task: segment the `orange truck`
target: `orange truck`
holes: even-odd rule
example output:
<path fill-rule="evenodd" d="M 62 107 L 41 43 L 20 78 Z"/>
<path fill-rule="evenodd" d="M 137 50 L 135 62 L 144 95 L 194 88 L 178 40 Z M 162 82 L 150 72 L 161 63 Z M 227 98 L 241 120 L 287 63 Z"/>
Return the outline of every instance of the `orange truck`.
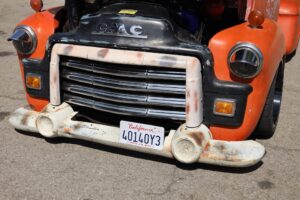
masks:
<path fill-rule="evenodd" d="M 257 142 L 247 139 L 252 135 L 270 138 L 274 133 L 278 119 L 281 103 L 285 62 L 291 60 L 296 52 L 300 31 L 300 0 L 142 0 L 131 1 L 113 0 L 66 0 L 65 5 L 44 10 L 42 0 L 31 0 L 30 5 L 36 13 L 20 22 L 9 39 L 17 50 L 27 100 L 29 105 L 18 109 L 10 116 L 10 123 L 18 130 L 38 133 L 47 138 L 60 137 L 77 138 L 115 147 L 173 158 L 183 163 L 189 164 L 197 162 L 230 167 L 247 167 L 257 164 L 265 156 L 265 148 Z"/>

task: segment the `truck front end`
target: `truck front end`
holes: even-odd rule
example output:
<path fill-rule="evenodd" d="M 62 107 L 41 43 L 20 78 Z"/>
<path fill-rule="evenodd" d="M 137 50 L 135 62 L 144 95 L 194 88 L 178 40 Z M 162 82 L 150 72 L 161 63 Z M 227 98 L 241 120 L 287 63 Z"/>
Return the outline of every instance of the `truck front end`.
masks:
<path fill-rule="evenodd" d="M 197 162 L 234 167 L 246 167 L 258 163 L 265 155 L 265 148 L 257 142 L 249 140 L 234 141 L 219 139 L 216 133 L 211 131 L 211 127 L 217 126 L 232 130 L 242 126 L 246 113 L 247 101 L 254 88 L 248 82 L 219 80 L 214 71 L 214 57 L 207 43 L 213 33 L 229 27 L 206 26 L 208 19 L 198 13 L 189 11 L 191 7 L 202 6 L 195 3 L 176 7 L 170 3 L 157 1 L 153 2 L 75 1 L 66 1 L 66 6 L 39 12 L 20 23 L 11 38 L 18 52 L 29 107 L 20 108 L 9 118 L 15 129 L 39 133 L 45 137 L 60 137 L 77 138 L 116 147 L 174 158 L 184 163 L 193 163 Z M 250 43 L 241 43 L 236 46 L 234 59 L 238 60 L 240 56 L 247 57 L 257 64 L 262 56 L 260 50 Z M 256 75 L 260 69 L 258 65 L 241 72 Z M 237 16 L 228 25 L 243 23 L 236 12 Z M 247 139 L 251 130 L 247 136 L 240 136 Z M 200 12 L 206 12 L 199 7 Z M 86 9 L 80 10 L 83 5 Z"/>

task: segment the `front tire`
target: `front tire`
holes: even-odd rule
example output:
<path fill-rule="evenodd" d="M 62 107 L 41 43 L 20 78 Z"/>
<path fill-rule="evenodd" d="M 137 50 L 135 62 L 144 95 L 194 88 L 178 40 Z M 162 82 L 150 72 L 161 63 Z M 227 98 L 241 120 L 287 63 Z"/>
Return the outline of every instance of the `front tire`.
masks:
<path fill-rule="evenodd" d="M 270 138 L 274 135 L 277 125 L 278 122 L 281 105 L 283 86 L 284 62 L 283 64 L 283 61 L 277 72 L 272 83 L 264 108 L 262 115 L 257 127 L 255 135 L 260 138 Z"/>

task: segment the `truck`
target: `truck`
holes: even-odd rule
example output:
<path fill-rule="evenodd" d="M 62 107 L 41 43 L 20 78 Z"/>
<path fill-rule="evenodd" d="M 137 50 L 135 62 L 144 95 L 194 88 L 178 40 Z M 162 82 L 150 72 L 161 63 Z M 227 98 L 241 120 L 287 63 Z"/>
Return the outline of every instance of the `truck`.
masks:
<path fill-rule="evenodd" d="M 300 34 L 300 0 L 138 0 L 129 1 L 121 0 L 66 0 L 64 5 L 43 10 L 43 0 L 30 0 L 30 6 L 36 12 L 19 23 L 8 40 L 12 42 L 17 52 L 28 105 L 18 109 L 8 119 L 15 129 L 40 134 L 46 138 L 64 137 L 81 139 L 119 148 L 172 158 L 186 164 L 199 163 L 231 167 L 247 167 L 255 165 L 262 160 L 266 152 L 265 147 L 253 139 L 249 139 L 255 133 L 256 137 L 271 138 L 274 134 L 279 117 L 282 94 L 285 63 L 291 60 L 296 53 Z"/>

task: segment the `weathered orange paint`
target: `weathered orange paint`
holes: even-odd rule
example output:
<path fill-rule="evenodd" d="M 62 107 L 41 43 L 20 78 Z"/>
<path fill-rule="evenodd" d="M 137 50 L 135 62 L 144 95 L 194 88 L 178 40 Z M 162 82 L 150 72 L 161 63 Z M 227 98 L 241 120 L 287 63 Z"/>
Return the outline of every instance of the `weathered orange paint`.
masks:
<path fill-rule="evenodd" d="M 36 51 L 32 54 L 28 56 L 20 55 L 18 55 L 19 59 L 20 67 L 21 72 L 24 85 L 24 89 L 25 87 L 24 74 L 24 68 L 21 61 L 24 58 L 26 58 L 43 59 L 45 54 L 47 41 L 49 37 L 50 36 L 54 33 L 56 28 L 59 26 L 59 22 L 55 19 L 55 16 L 51 13 L 47 11 L 42 11 L 44 12 L 39 12 L 27 18 L 18 24 L 17 26 L 24 25 L 30 26 L 33 29 L 37 36 L 38 42 Z M 29 105 L 34 109 L 37 111 L 41 111 L 49 102 L 48 100 L 44 99 L 40 99 L 32 97 L 26 93 L 26 97 Z"/>
<path fill-rule="evenodd" d="M 249 83 L 253 88 L 253 92 L 249 95 L 246 109 L 244 121 L 241 127 L 235 128 L 230 127 L 212 126 L 210 129 L 215 139 L 224 140 L 243 140 L 249 137 L 253 131 L 254 131 L 259 120 L 274 76 L 275 76 L 277 69 L 285 53 L 285 45 L 283 31 L 278 27 L 277 23 L 270 19 L 266 19 L 261 28 L 250 28 L 248 22 L 230 28 L 220 32 L 211 39 L 209 43 L 209 47 L 214 56 L 214 61 L 215 65 L 214 70 L 217 78 L 221 80 Z M 234 77 L 230 72 L 227 62 L 227 58 L 231 48 L 239 42 L 245 42 L 255 44 L 262 51 L 264 59 L 263 68 L 260 74 L 256 77 L 249 80 L 244 80 Z"/>
<path fill-rule="evenodd" d="M 278 22 L 282 28 L 285 36 L 286 46 L 286 54 L 289 54 L 293 52 L 297 47 L 299 39 L 300 33 L 300 0 L 281 0 L 279 14 Z"/>

